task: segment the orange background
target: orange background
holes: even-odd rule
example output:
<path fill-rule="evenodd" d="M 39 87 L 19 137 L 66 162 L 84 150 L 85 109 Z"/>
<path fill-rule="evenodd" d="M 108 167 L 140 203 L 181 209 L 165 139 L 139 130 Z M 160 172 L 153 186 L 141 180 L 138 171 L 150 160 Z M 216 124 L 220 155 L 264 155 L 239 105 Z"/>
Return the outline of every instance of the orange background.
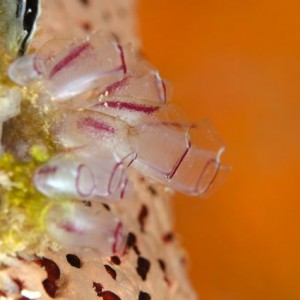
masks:
<path fill-rule="evenodd" d="M 300 246 L 299 239 L 300 217 L 300 82 L 300 1 L 216 0 L 184 0 L 141 0 L 139 8 L 141 31 L 144 52 L 150 61 L 158 67 L 164 77 L 171 80 L 175 89 L 174 101 L 179 104 L 192 120 L 210 117 L 228 148 L 226 159 L 234 168 L 226 182 L 213 196 L 206 200 L 176 195 L 177 228 L 190 255 L 191 265 L 190 272 L 194 286 L 203 300 L 285 300 L 300 299 Z"/>

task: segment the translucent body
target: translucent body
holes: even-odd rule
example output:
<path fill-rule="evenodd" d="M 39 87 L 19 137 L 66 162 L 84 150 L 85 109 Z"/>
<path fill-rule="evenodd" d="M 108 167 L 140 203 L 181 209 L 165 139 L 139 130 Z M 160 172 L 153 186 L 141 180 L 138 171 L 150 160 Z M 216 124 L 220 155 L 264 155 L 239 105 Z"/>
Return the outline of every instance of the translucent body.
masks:
<path fill-rule="evenodd" d="M 122 252 L 124 248 L 126 234 L 125 234 L 122 221 L 115 217 L 103 207 L 99 207 L 92 209 L 81 204 L 77 204 L 69 203 L 70 204 L 58 205 L 53 205 L 48 214 L 47 221 L 47 229 L 49 233 L 54 239 L 62 244 L 66 247 L 72 248 L 77 247 L 83 248 L 88 247 L 97 249 L 103 256 L 111 256 Z"/>
<path fill-rule="evenodd" d="M 221 165 L 221 157 L 225 148 L 210 124 L 206 122 L 194 124 L 188 123 L 175 106 L 169 104 L 170 90 L 166 81 L 160 77 L 159 72 L 144 61 L 135 57 L 130 50 L 119 45 L 114 38 L 100 33 L 96 33 L 86 39 L 69 41 L 57 39 L 50 41 L 36 53 L 16 60 L 9 68 L 9 75 L 12 80 L 21 85 L 32 85 L 39 95 L 39 104 L 56 115 L 55 122 L 49 120 L 49 129 L 55 142 L 63 148 L 62 152 L 54 155 L 47 163 L 37 168 L 33 180 L 35 187 L 55 203 L 48 214 L 47 227 L 51 236 L 66 245 L 96 248 L 109 255 L 118 251 L 122 242 L 121 223 L 106 212 L 100 211 L 96 213 L 81 205 L 72 203 L 76 200 L 89 200 L 107 203 L 130 197 L 132 186 L 128 175 L 130 167 L 173 189 L 192 195 L 204 196 L 213 190 L 215 183 L 220 183 L 228 169 Z M 66 205 L 65 200 L 72 202 Z"/>
<path fill-rule="evenodd" d="M 98 149 L 97 153 L 89 153 L 92 155 L 82 155 L 82 149 L 78 149 L 64 154 L 60 154 L 51 158 L 49 162 L 43 165 L 36 170 L 33 182 L 39 191 L 51 198 L 66 197 L 70 199 L 79 199 L 84 200 L 97 199 L 102 202 L 123 199 L 128 191 L 128 179 L 126 171 L 127 166 L 126 164 L 128 156 L 122 160 L 118 158 L 111 152 L 104 149 Z"/>

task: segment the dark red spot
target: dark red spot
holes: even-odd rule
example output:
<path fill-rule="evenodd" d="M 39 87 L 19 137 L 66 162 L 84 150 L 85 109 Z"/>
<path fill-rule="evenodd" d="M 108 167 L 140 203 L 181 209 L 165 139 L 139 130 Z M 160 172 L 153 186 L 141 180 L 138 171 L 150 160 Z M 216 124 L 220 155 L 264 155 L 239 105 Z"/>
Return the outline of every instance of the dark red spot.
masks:
<path fill-rule="evenodd" d="M 165 263 L 162 259 L 158 259 L 158 260 L 159 265 L 161 269 L 165 274 L 166 268 L 166 267 Z"/>
<path fill-rule="evenodd" d="M 162 238 L 165 243 L 168 243 L 173 241 L 174 239 L 174 234 L 172 232 L 168 232 L 170 233 L 166 233 L 165 236 L 164 234 Z"/>
<path fill-rule="evenodd" d="M 49 279 L 45 279 L 42 283 L 44 288 L 47 293 L 51 298 L 55 298 L 56 293 L 58 289 L 58 287 L 55 281 L 53 281 Z"/>
<path fill-rule="evenodd" d="M 171 282 L 167 276 L 166 273 L 166 266 L 165 262 L 161 259 L 158 259 L 158 262 L 161 269 L 164 274 L 164 279 L 168 286 L 171 286 Z"/>
<path fill-rule="evenodd" d="M 140 256 L 137 261 L 137 269 L 136 267 L 137 272 L 142 279 L 143 280 L 145 281 L 148 273 L 150 269 L 150 262 L 149 260 L 145 258 Z"/>
<path fill-rule="evenodd" d="M 91 31 L 92 27 L 90 23 L 88 22 L 83 22 L 81 25 L 82 29 L 86 31 Z"/>
<path fill-rule="evenodd" d="M 121 263 L 121 261 L 119 257 L 117 256 L 112 256 L 111 258 L 111 262 L 116 265 L 120 265 Z"/>
<path fill-rule="evenodd" d="M 13 282 L 18 286 L 19 291 L 21 291 L 22 290 L 24 286 L 24 282 L 19 279 L 16 278 L 12 278 Z"/>
<path fill-rule="evenodd" d="M 134 252 L 138 255 L 142 254 L 141 253 L 138 247 L 136 246 L 138 245 L 134 245 L 133 248 Z"/>
<path fill-rule="evenodd" d="M 93 288 L 95 291 L 98 297 L 99 296 L 100 296 L 101 291 L 102 293 L 103 287 L 101 283 L 99 283 L 93 282 Z"/>
<path fill-rule="evenodd" d="M 110 211 L 110 206 L 106 204 L 102 204 L 104 208 L 108 211 Z"/>
<path fill-rule="evenodd" d="M 138 217 L 138 219 L 140 226 L 141 231 L 144 232 L 144 229 L 147 217 L 148 217 L 148 209 L 146 205 L 144 204 L 143 204 L 140 210 Z"/>
<path fill-rule="evenodd" d="M 81 268 L 81 261 L 79 257 L 77 255 L 73 254 L 67 254 L 66 257 L 67 260 L 70 265 L 77 268 Z"/>
<path fill-rule="evenodd" d="M 91 207 L 92 206 L 91 201 L 85 200 L 83 200 L 83 204 L 88 207 Z"/>
<path fill-rule="evenodd" d="M 57 264 L 53 261 L 44 257 L 41 258 L 35 261 L 37 264 L 44 268 L 47 274 L 47 278 L 42 282 L 43 285 L 45 290 L 50 297 L 54 298 L 58 289 L 56 282 L 60 277 L 60 270 Z"/>
<path fill-rule="evenodd" d="M 121 300 L 121 298 L 112 292 L 110 291 L 105 291 L 100 293 L 99 292 L 98 296 L 103 298 L 103 300 Z"/>
<path fill-rule="evenodd" d="M 147 293 L 142 291 L 140 291 L 138 300 L 151 300 L 151 296 Z"/>
<path fill-rule="evenodd" d="M 155 188 L 151 186 L 148 186 L 148 190 L 151 194 L 152 196 L 156 196 L 157 194 L 157 192 Z"/>
<path fill-rule="evenodd" d="M 47 279 L 54 281 L 58 280 L 60 277 L 60 270 L 57 264 L 53 261 L 44 257 L 40 258 L 41 259 L 36 260 L 36 263 L 42 267 L 45 268 L 47 275 Z"/>
<path fill-rule="evenodd" d="M 107 272 L 112 278 L 116 280 L 117 274 L 115 270 L 111 267 L 108 265 L 104 265 L 105 268 Z"/>
<path fill-rule="evenodd" d="M 126 254 L 126 250 L 132 248 L 136 243 L 136 238 L 135 234 L 134 234 L 131 232 L 130 231 L 127 237 L 126 246 L 125 252 Z"/>
<path fill-rule="evenodd" d="M 6 297 L 7 296 L 5 292 L 1 290 L 0 291 L 0 296 Z"/>

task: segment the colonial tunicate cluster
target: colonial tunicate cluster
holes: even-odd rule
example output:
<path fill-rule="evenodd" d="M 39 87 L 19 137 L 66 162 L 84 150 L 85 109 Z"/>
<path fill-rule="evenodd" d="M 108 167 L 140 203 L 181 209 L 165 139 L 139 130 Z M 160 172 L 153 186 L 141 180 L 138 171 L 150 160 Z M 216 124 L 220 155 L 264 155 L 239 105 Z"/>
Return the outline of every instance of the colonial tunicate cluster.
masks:
<path fill-rule="evenodd" d="M 96 33 L 83 40 L 73 40 L 55 39 L 50 41 L 35 53 L 18 58 L 9 67 L 8 74 L 12 81 L 35 91 L 38 95 L 35 105 L 39 105 L 46 115 L 55 115 L 55 122 L 49 121 L 49 130 L 54 141 L 60 145 L 60 151 L 35 170 L 33 182 L 38 191 L 53 201 L 46 219 L 47 229 L 52 237 L 65 245 L 97 248 L 105 254 L 112 255 L 121 251 L 124 247 L 124 229 L 121 220 L 115 218 L 104 209 L 92 212 L 80 202 L 93 200 L 105 203 L 122 200 L 126 201 L 133 190 L 129 171 L 133 169 L 171 188 L 189 194 L 202 196 L 208 193 L 223 179 L 226 168 L 221 165 L 220 160 L 225 148 L 208 122 L 189 123 L 182 117 L 175 105 L 169 103 L 170 91 L 168 83 L 161 78 L 158 71 L 142 59 L 136 56 L 130 48 L 121 46 L 113 37 L 100 33 Z"/>

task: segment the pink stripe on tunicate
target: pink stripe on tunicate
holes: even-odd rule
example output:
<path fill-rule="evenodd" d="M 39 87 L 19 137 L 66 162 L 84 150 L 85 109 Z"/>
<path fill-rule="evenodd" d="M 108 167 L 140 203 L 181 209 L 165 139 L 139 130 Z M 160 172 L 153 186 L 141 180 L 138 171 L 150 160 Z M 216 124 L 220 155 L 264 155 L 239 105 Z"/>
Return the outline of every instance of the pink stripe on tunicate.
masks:
<path fill-rule="evenodd" d="M 57 171 L 58 167 L 56 166 L 44 166 L 38 170 L 37 174 L 40 175 L 46 175 L 53 174 Z"/>
<path fill-rule="evenodd" d="M 79 228 L 77 228 L 73 225 L 75 224 L 69 223 L 65 222 L 67 223 L 59 223 L 58 227 L 64 230 L 69 233 L 83 234 L 83 231 L 78 229 Z"/>
<path fill-rule="evenodd" d="M 118 45 L 117 46 L 120 53 L 120 55 L 122 66 L 123 73 L 126 74 L 127 72 L 127 68 L 125 60 L 124 52 L 122 46 Z"/>
<path fill-rule="evenodd" d="M 106 88 L 104 92 L 104 93 L 108 93 L 109 94 L 113 93 L 119 88 L 123 87 L 127 82 L 129 78 L 130 77 L 125 77 L 120 80 L 113 83 L 107 87 Z M 102 92 L 101 94 L 103 94 Z"/>
<path fill-rule="evenodd" d="M 77 169 L 76 179 L 75 180 L 75 184 L 76 190 L 80 197 L 86 198 L 87 197 L 91 196 L 95 188 L 95 181 L 94 176 L 92 172 L 86 165 L 82 164 L 80 164 Z M 92 179 L 92 183 L 90 191 L 89 191 L 85 193 L 82 190 L 81 192 L 80 183 L 82 170 L 85 168 L 89 172 L 90 176 Z"/>
<path fill-rule="evenodd" d="M 126 178 L 123 184 L 120 194 L 120 198 L 123 199 L 126 191 L 126 187 L 127 187 L 129 181 L 128 178 Z"/>
<path fill-rule="evenodd" d="M 82 52 L 83 52 L 90 47 L 90 44 L 87 42 L 83 43 L 85 44 L 80 45 L 72 50 L 69 54 L 59 61 L 53 68 L 50 73 L 49 77 L 50 79 L 53 77 L 72 62 L 78 57 L 80 56 Z"/>
<path fill-rule="evenodd" d="M 124 166 L 122 162 L 118 162 L 114 167 L 110 176 L 108 184 L 108 193 L 111 194 L 119 188 L 122 183 L 122 181 L 124 174 Z M 118 183 L 114 190 L 112 190 L 112 185 L 114 178 L 117 173 L 117 172 L 120 167 L 122 168 L 120 178 Z"/>
<path fill-rule="evenodd" d="M 155 112 L 160 109 L 160 106 L 152 106 L 140 104 L 126 102 L 118 101 L 107 101 L 103 102 L 99 102 L 94 106 L 97 107 L 106 107 L 118 109 L 125 109 L 127 110 L 139 112 L 147 114 L 151 114 Z"/>
<path fill-rule="evenodd" d="M 42 59 L 42 58 L 37 55 L 35 55 L 33 59 L 33 67 L 37 74 L 40 75 L 44 74 L 44 63 Z"/>
<path fill-rule="evenodd" d="M 98 131 L 104 131 L 110 133 L 115 133 L 115 129 L 109 125 L 101 121 L 96 120 L 90 117 L 87 117 L 77 122 L 79 128 L 83 127 L 87 127 L 95 129 Z"/>
<path fill-rule="evenodd" d="M 190 151 L 191 146 L 191 142 L 189 141 L 186 149 L 182 155 L 177 161 L 174 166 L 172 170 L 168 175 L 167 173 L 167 178 L 170 179 L 174 176 L 178 169 L 181 164 L 188 153 L 189 149 Z"/>
<path fill-rule="evenodd" d="M 115 253 L 117 252 L 117 247 L 119 240 L 119 236 L 121 231 L 123 227 L 122 221 L 121 223 L 120 221 L 117 225 L 113 235 L 114 235 L 114 242 L 112 246 L 112 252 Z"/>

